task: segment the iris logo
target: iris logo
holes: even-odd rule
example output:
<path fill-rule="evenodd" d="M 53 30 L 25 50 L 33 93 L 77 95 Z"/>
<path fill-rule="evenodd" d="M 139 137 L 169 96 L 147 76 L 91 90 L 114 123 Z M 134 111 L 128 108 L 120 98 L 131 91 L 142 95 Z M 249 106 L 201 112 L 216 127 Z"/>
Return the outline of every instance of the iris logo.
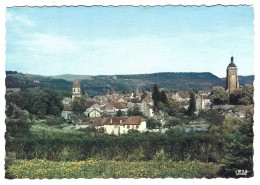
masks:
<path fill-rule="evenodd" d="M 237 170 L 235 171 L 236 175 L 237 176 L 246 176 L 249 171 L 245 170 Z"/>

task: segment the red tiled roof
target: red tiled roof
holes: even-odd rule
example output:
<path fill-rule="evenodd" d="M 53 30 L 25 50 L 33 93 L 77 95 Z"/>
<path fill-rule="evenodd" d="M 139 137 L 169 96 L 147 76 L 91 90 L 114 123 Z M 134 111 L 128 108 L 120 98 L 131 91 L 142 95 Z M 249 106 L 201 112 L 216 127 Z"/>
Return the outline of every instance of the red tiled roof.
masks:
<path fill-rule="evenodd" d="M 140 125 L 142 120 L 140 116 L 135 116 L 128 118 L 124 123 L 124 125 Z"/>
<path fill-rule="evenodd" d="M 109 102 L 113 105 L 114 108 L 119 109 L 123 109 L 124 108 L 121 103 L 114 101 L 113 102 Z"/>
<path fill-rule="evenodd" d="M 107 118 L 104 122 L 104 125 L 119 125 L 124 123 L 127 119 L 127 117 L 109 117 L 111 118 Z"/>
<path fill-rule="evenodd" d="M 94 101 L 88 101 L 90 102 L 86 102 L 86 107 L 89 108 L 95 104 L 97 103 Z"/>
<path fill-rule="evenodd" d="M 178 94 L 181 98 L 185 99 L 189 97 L 189 94 L 184 93 L 182 92 L 178 92 Z"/>
<path fill-rule="evenodd" d="M 99 118 L 98 118 L 94 120 L 92 124 L 94 126 L 103 126 L 106 121 L 108 118 L 103 118 L 105 119 Z"/>
<path fill-rule="evenodd" d="M 80 88 L 80 84 L 76 81 L 75 81 L 72 86 L 74 88 Z"/>

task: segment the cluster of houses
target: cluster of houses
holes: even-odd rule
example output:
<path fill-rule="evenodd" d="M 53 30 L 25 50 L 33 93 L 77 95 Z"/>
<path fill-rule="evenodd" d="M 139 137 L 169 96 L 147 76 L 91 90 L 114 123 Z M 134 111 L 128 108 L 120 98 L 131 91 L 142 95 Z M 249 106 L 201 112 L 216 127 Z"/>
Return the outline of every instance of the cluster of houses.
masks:
<path fill-rule="evenodd" d="M 119 110 L 123 113 L 125 113 L 130 109 L 138 107 L 144 116 L 150 118 L 155 116 L 153 111 L 154 103 L 152 97 L 152 93 L 148 91 L 139 92 L 138 89 L 133 93 L 126 94 L 118 93 L 114 90 L 109 91 L 109 89 L 105 95 L 98 96 L 94 96 L 93 99 L 86 95 L 81 95 L 80 85 L 78 82 L 74 82 L 72 86 L 72 98 L 65 98 L 63 101 L 64 109 L 62 112 L 62 116 L 66 119 L 70 119 L 73 114 L 71 103 L 76 97 L 81 97 L 85 99 L 87 107 L 84 113 L 85 117 L 96 118 L 100 117 L 103 115 L 110 116 L 115 116 Z M 211 104 L 209 94 L 210 96 L 210 91 L 200 91 L 196 96 L 196 109 L 198 110 L 205 109 L 209 109 Z M 190 97 L 188 93 L 181 92 L 177 92 L 170 95 L 171 98 L 181 103 L 182 106 L 187 109 L 189 105 L 189 101 Z"/>
<path fill-rule="evenodd" d="M 152 93 L 148 91 L 139 92 L 137 88 L 135 92 L 125 94 L 116 92 L 114 89 L 108 90 L 106 94 L 98 96 L 91 98 L 87 95 L 82 95 L 81 92 L 80 85 L 77 81 L 72 84 L 72 98 L 65 98 L 63 101 L 64 108 L 61 115 L 66 119 L 71 119 L 74 115 L 71 104 L 74 99 L 78 97 L 83 98 L 86 102 L 86 109 L 83 114 L 87 117 L 92 118 L 89 122 L 81 122 L 77 123 L 82 127 L 87 127 L 89 126 L 94 127 L 97 129 L 104 129 L 104 132 L 111 134 L 117 134 L 115 135 L 126 133 L 131 129 L 137 130 L 141 132 L 146 130 L 146 123 L 144 119 L 140 117 L 115 117 L 120 110 L 122 115 L 126 115 L 127 110 L 137 107 L 141 111 L 144 116 L 148 118 L 152 118 L 163 122 L 164 118 L 163 114 L 161 115 L 155 115 L 153 110 L 154 106 L 154 102 L 152 98 Z M 210 101 L 209 96 L 210 92 L 200 91 L 196 96 L 196 102 L 197 110 L 210 108 Z M 168 94 L 169 97 L 181 103 L 182 106 L 187 109 L 189 105 L 189 101 L 190 97 L 189 94 L 182 92 L 175 92 L 177 93 Z"/>
<path fill-rule="evenodd" d="M 151 96 L 151 92 L 144 92 L 140 93 L 137 89 L 135 93 L 127 94 L 120 94 L 116 92 L 113 88 L 110 92 L 109 89 L 106 94 L 101 96 L 95 96 L 91 99 L 89 96 L 80 94 L 80 85 L 78 82 L 74 82 L 72 88 L 72 98 L 66 98 L 63 100 L 64 110 L 62 111 L 62 115 L 65 119 L 69 119 L 73 114 L 71 103 L 76 97 L 81 97 L 85 99 L 87 106 L 84 115 L 91 118 L 95 118 L 100 117 L 103 115 L 111 116 L 115 116 L 119 110 L 123 113 L 127 113 L 127 110 L 132 109 L 138 107 L 145 117 L 149 118 L 154 116 L 153 109 L 154 103 Z"/>

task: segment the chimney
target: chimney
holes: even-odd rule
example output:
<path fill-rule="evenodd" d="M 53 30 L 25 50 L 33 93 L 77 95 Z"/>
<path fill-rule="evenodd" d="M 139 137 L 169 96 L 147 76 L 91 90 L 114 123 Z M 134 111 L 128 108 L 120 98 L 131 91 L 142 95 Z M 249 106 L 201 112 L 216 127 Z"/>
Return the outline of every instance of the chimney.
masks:
<path fill-rule="evenodd" d="M 120 120 L 120 125 L 122 122 L 122 120 Z"/>
<path fill-rule="evenodd" d="M 110 118 L 110 122 L 112 125 L 112 118 Z"/>

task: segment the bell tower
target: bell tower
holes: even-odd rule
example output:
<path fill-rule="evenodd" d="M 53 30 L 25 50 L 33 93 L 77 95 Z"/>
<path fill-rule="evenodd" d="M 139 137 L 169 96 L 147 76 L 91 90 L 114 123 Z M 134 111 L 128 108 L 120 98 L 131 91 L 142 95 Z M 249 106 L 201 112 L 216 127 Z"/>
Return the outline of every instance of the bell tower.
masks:
<path fill-rule="evenodd" d="M 229 95 L 233 93 L 236 89 L 239 89 L 239 84 L 237 72 L 237 67 L 234 62 L 234 58 L 232 55 L 231 60 L 231 61 L 227 68 L 226 85 L 226 90 L 229 94 Z"/>
<path fill-rule="evenodd" d="M 80 84 L 76 81 L 75 81 L 72 86 L 72 100 L 76 97 L 81 97 Z"/>

